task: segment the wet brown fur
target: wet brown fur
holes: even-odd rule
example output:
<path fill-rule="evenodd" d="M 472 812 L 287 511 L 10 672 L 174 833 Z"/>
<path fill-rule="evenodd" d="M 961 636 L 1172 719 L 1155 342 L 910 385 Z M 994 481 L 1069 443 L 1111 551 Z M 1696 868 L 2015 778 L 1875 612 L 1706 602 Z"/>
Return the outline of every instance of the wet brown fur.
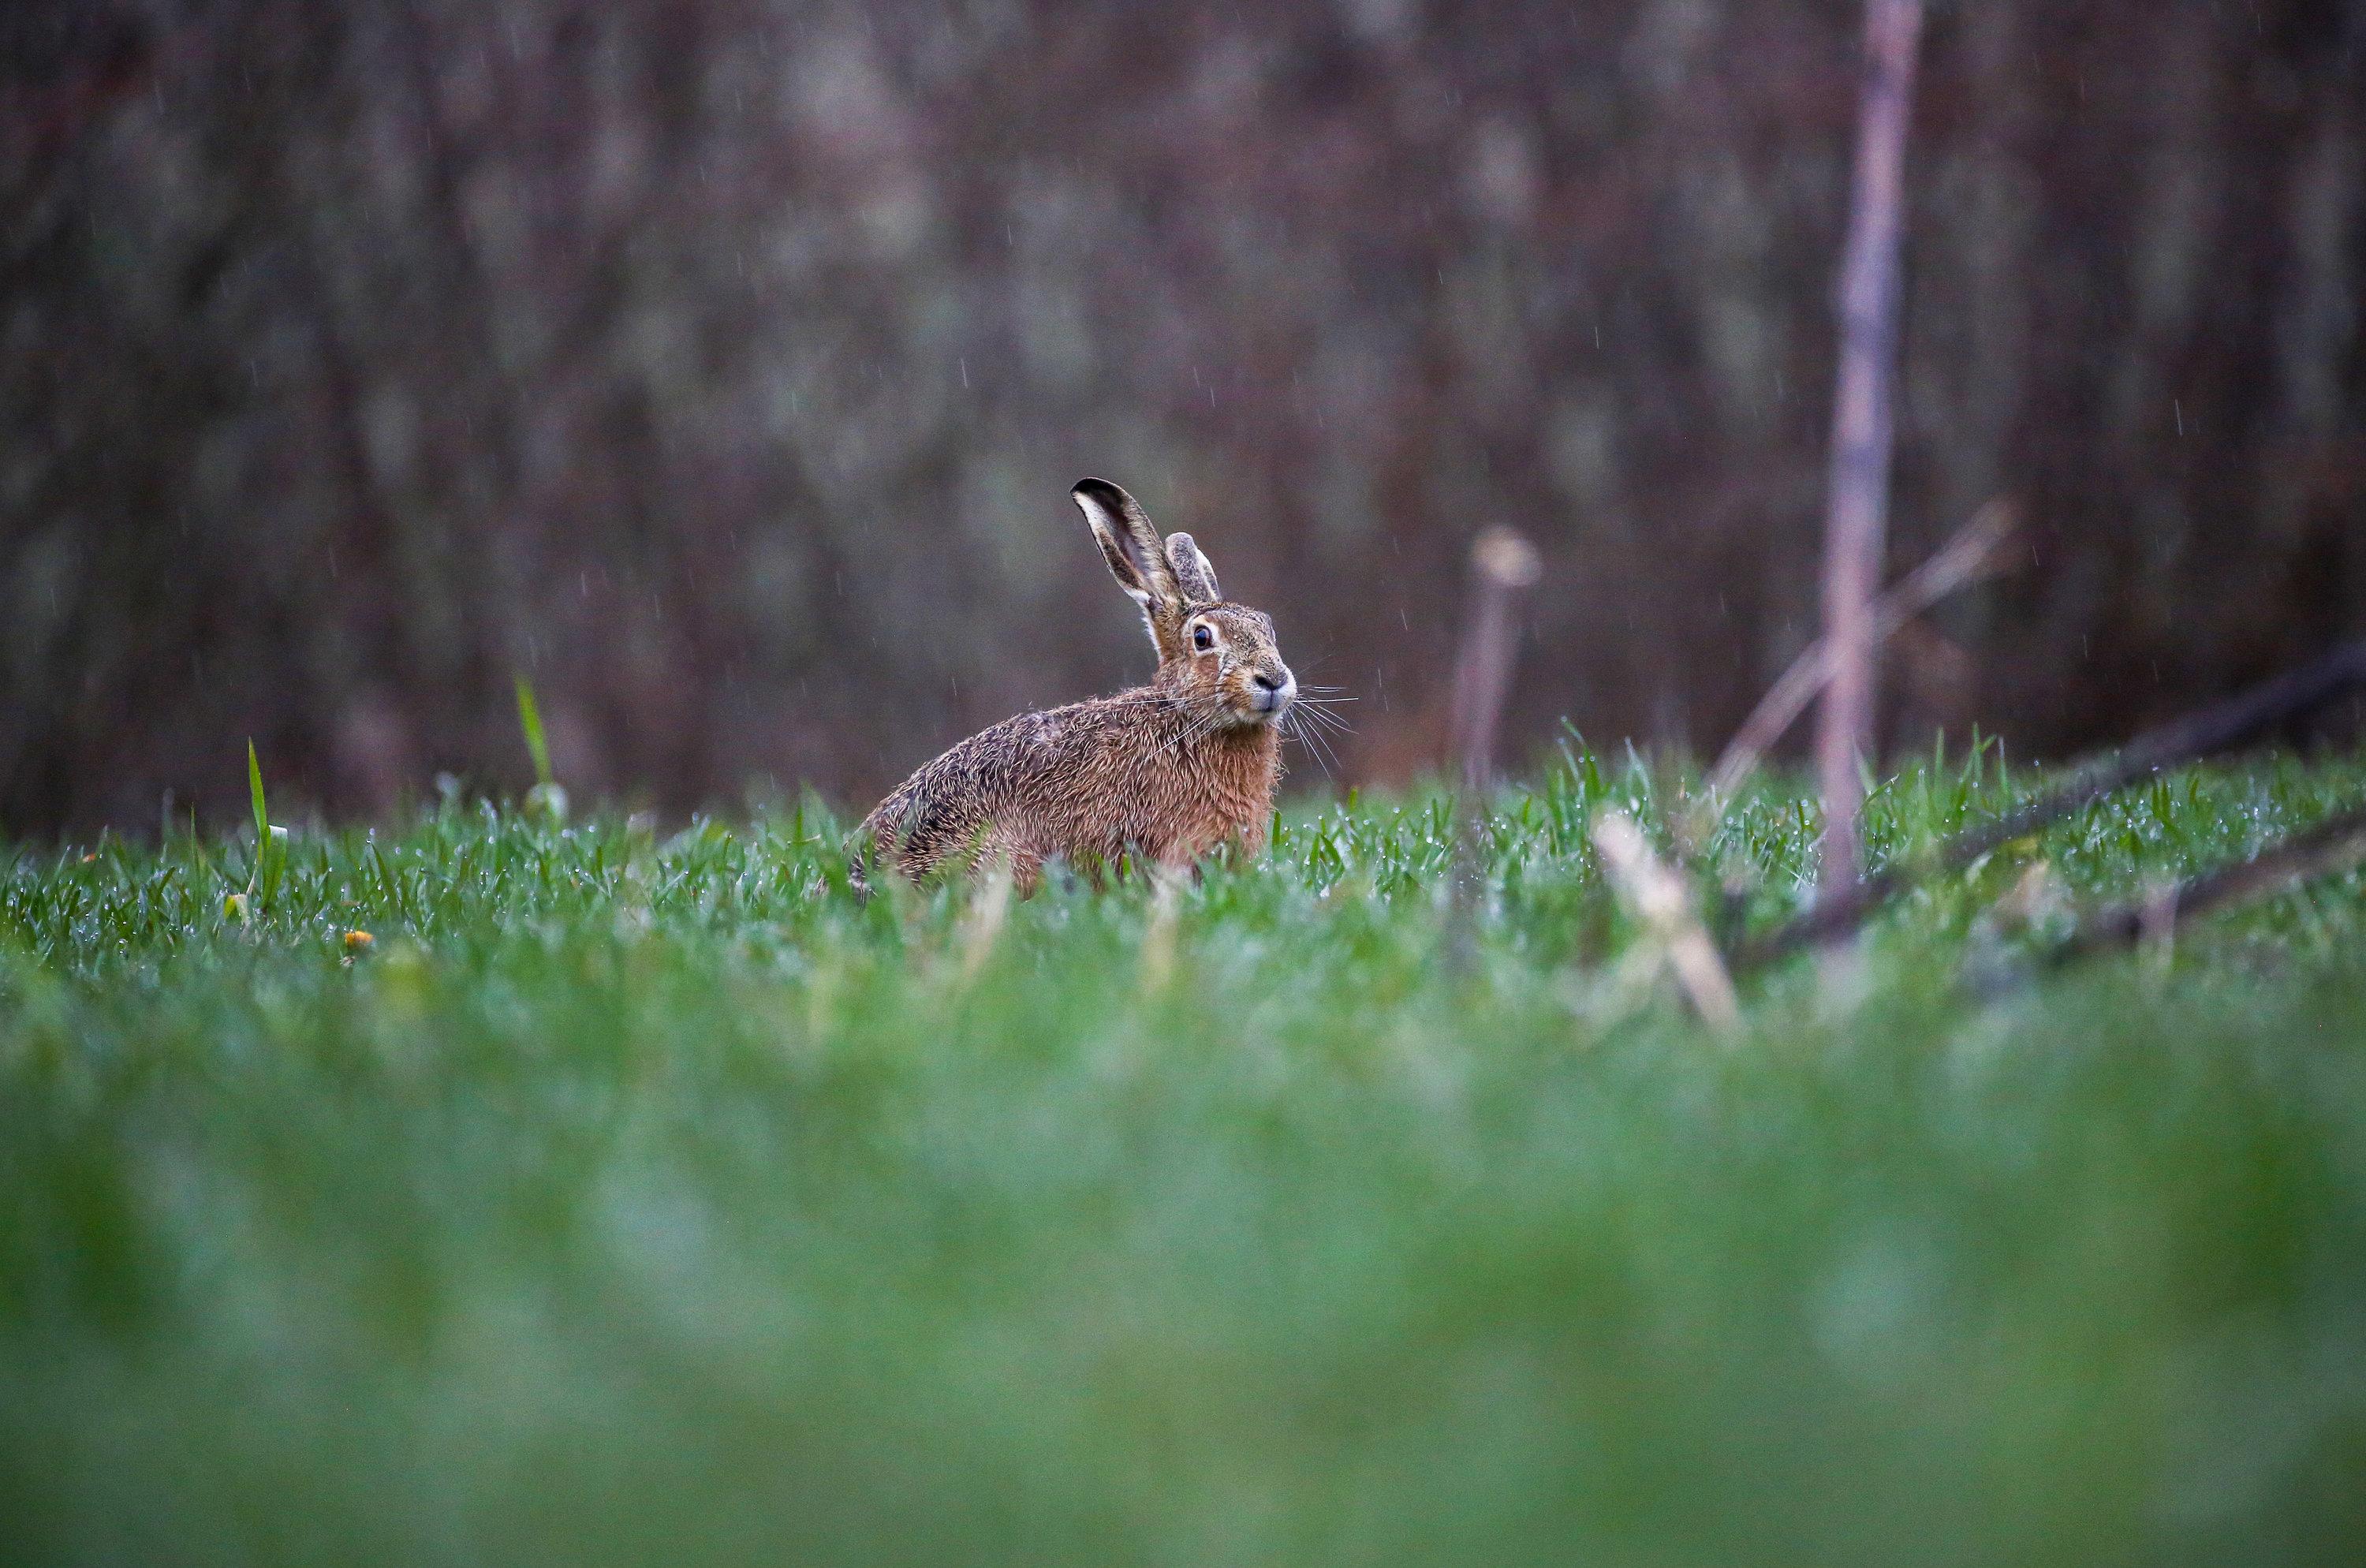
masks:
<path fill-rule="evenodd" d="M 1161 542 L 1132 499 L 1107 481 L 1085 480 L 1075 492 L 1121 586 L 1142 604 L 1161 664 L 1153 683 L 1117 694 L 1012 717 L 959 743 L 916 772 L 873 808 L 858 830 L 854 875 L 862 884 L 866 859 L 876 852 L 907 877 L 1005 863 L 1021 890 L 1032 890 L 1044 861 L 1060 856 L 1094 877 L 1128 857 L 1178 870 L 1228 842 L 1253 855 L 1264 850 L 1281 767 L 1279 721 L 1295 690 L 1265 615 L 1220 599 L 1213 571 L 1187 534 Z M 1278 706 L 1263 709 L 1258 677 L 1288 682 Z M 1204 625 L 1213 647 L 1200 650 L 1191 640 Z"/>

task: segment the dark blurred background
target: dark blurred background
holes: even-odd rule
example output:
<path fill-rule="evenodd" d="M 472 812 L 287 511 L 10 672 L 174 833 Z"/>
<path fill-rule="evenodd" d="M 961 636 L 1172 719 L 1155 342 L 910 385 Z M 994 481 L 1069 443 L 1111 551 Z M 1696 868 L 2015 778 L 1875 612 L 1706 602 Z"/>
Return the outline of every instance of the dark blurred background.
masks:
<path fill-rule="evenodd" d="M 0 831 L 32 835 L 241 808 L 250 734 L 281 798 L 345 816 L 380 811 L 448 771 L 489 789 L 529 783 L 511 682 L 533 681 L 566 783 L 674 811 L 806 781 L 855 806 L 962 733 L 1019 708 L 1110 690 L 1147 671 L 1148 649 L 1064 493 L 1080 473 L 1116 477 L 1211 550 L 1232 593 L 1271 610 L 1300 671 L 1358 695 L 1348 776 L 1403 780 L 1436 762 L 1467 540 L 1512 521 L 1544 548 L 1509 733 L 1532 751 L 1565 715 L 1590 738 L 1715 749 L 1814 630 L 1836 259 L 1852 145 L 1859 6 L 1838 0 L 1268 1 L 1256 5 L 676 0 L 11 0 L 0 31 Z M 1913 133 L 1894 574 L 2000 492 L 2022 502 L 2029 558 L 1892 651 L 1884 735 L 1899 747 L 1979 724 L 2030 755 L 2101 741 L 2366 626 L 2366 3 L 1995 0 L 1934 8 Z"/>

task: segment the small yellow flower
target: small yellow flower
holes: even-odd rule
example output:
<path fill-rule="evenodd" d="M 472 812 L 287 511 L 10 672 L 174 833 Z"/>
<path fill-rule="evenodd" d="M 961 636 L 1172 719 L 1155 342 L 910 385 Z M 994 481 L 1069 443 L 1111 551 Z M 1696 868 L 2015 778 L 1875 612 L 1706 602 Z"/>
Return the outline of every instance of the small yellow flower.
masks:
<path fill-rule="evenodd" d="M 345 932 L 343 941 L 348 952 L 358 953 L 367 950 L 373 945 L 375 939 L 370 931 L 356 929 Z"/>

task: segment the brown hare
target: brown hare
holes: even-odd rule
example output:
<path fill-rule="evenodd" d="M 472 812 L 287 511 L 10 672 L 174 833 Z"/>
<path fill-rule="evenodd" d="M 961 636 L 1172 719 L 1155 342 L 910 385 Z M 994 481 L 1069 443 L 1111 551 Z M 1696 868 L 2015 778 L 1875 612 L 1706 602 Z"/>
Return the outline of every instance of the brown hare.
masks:
<path fill-rule="evenodd" d="M 1129 854 L 1164 871 L 1179 871 L 1227 841 L 1261 853 L 1282 768 L 1279 746 L 1284 719 L 1301 698 L 1267 615 L 1223 599 L 1212 567 L 1187 533 L 1161 537 L 1133 497 L 1110 480 L 1086 478 L 1071 491 L 1121 587 L 1141 604 L 1159 663 L 1152 683 L 1121 694 L 1012 717 L 961 742 L 915 773 L 870 812 L 856 835 L 853 880 L 864 886 L 866 862 L 874 851 L 907 877 L 1004 864 L 1020 890 L 1032 891 L 1044 860 L 1059 856 L 1096 875 Z"/>

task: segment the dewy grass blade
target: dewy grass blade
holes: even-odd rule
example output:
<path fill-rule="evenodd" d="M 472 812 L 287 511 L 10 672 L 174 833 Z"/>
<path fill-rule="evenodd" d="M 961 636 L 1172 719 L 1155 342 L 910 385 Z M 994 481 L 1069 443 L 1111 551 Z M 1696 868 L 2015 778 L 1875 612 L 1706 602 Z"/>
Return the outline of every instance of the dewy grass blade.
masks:
<path fill-rule="evenodd" d="M 244 895 L 233 895 L 224 908 L 242 920 L 251 919 L 255 911 L 271 907 L 280 884 L 287 862 L 287 829 L 271 825 L 257 752 L 251 737 L 248 747 L 250 797 L 256 840 L 249 884 Z"/>
<path fill-rule="evenodd" d="M 259 846 L 268 839 L 269 825 L 264 784 L 254 743 L 250 737 L 248 747 L 248 769 L 254 827 Z"/>
<path fill-rule="evenodd" d="M 552 786 L 555 781 L 546 746 L 545 733 L 533 687 L 523 673 L 514 676 L 515 694 L 520 724 L 535 771 L 537 785 L 546 788 Z"/>
<path fill-rule="evenodd" d="M 534 689 L 523 673 L 513 676 L 521 729 L 535 772 L 536 781 L 524 802 L 529 815 L 543 817 L 553 822 L 565 822 L 569 803 L 566 790 L 556 782 Z"/>

